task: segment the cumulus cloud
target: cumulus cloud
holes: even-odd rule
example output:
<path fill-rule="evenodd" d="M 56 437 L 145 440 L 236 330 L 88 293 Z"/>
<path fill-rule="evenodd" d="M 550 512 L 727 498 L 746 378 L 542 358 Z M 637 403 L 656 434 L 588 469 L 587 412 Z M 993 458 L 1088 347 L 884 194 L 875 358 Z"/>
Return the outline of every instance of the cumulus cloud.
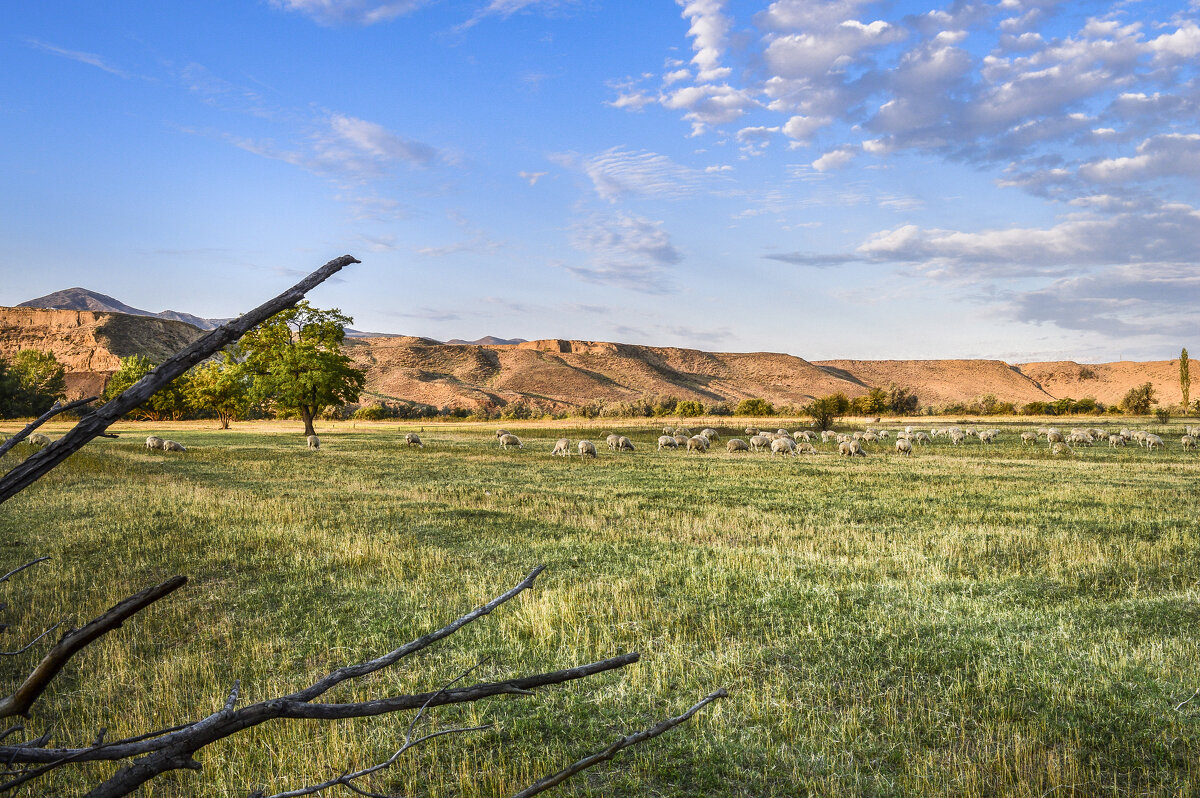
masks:
<path fill-rule="evenodd" d="M 590 265 L 565 268 L 584 281 L 612 285 L 646 293 L 657 294 L 673 291 L 665 268 L 681 262 L 682 257 L 659 222 L 628 213 L 619 212 L 611 215 L 594 215 L 574 225 L 569 233 L 572 246 L 590 256 Z"/>
<path fill-rule="evenodd" d="M 732 88 L 727 84 L 707 84 L 680 88 L 660 97 L 659 102 L 670 110 L 685 110 L 684 119 L 692 123 L 692 135 L 700 135 L 711 127 L 736 121 L 758 104 L 748 92 Z"/>
<path fill-rule="evenodd" d="M 1163 177 L 1184 177 L 1194 179 L 1200 176 L 1200 134 L 1164 134 L 1144 140 L 1137 148 L 1137 156 L 1096 160 L 1082 166 L 1079 171 L 1080 175 L 1090 181 L 1104 183 L 1138 181 Z"/>
<path fill-rule="evenodd" d="M 621 199 L 638 196 L 643 197 L 674 198 L 686 196 L 696 187 L 699 176 L 695 170 L 676 163 L 666 156 L 646 151 L 630 151 L 615 147 L 595 155 L 585 156 L 571 153 L 551 155 L 551 160 L 558 164 L 584 173 L 592 182 L 594 189 L 601 198 L 614 203 Z"/>
<path fill-rule="evenodd" d="M 855 149 L 848 147 L 845 147 L 827 152 L 812 162 L 811 167 L 819 172 L 825 172 L 842 168 L 849 164 L 853 159 L 855 155 Z"/>
<path fill-rule="evenodd" d="M 283 10 L 301 13 L 324 25 L 341 25 L 345 24 L 368 25 L 389 21 L 414 11 L 427 4 L 428 0 L 271 0 L 272 5 Z"/>
<path fill-rule="evenodd" d="M 730 74 L 731 70 L 720 65 L 731 21 L 723 14 L 724 0 L 676 0 L 683 7 L 682 16 L 691 23 L 687 34 L 693 39 L 693 48 L 695 52 L 692 62 L 698 69 L 696 80 L 706 82 L 724 79 Z"/>

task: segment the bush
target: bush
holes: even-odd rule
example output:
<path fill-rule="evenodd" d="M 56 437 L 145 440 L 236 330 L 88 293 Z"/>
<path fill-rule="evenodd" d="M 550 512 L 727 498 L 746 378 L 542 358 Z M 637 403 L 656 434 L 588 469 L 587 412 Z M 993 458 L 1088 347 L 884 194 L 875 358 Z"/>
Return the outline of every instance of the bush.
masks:
<path fill-rule="evenodd" d="M 1165 425 L 1170 422 L 1170 412 L 1165 408 L 1157 408 L 1154 412 L 1157 423 Z"/>
<path fill-rule="evenodd" d="M 360 407 L 353 413 L 352 418 L 358 421 L 378 421 L 393 417 L 394 415 L 387 406 L 376 404 L 371 404 Z"/>
<path fill-rule="evenodd" d="M 814 400 L 805 407 L 805 414 L 813 419 L 816 427 L 821 430 L 830 429 L 837 418 L 846 413 L 850 408 L 850 400 L 841 392 Z"/>
<path fill-rule="evenodd" d="M 1144 415 L 1149 413 L 1153 404 L 1158 404 L 1154 396 L 1154 387 L 1149 381 L 1140 386 L 1130 389 L 1120 403 L 1120 407 L 1126 414 L 1137 415 Z"/>
<path fill-rule="evenodd" d="M 701 402 L 693 400 L 684 400 L 677 403 L 676 408 L 676 415 L 683 417 L 698 417 L 704 415 L 705 409 Z"/>
<path fill-rule="evenodd" d="M 740 401 L 734 410 L 734 415 L 741 416 L 770 416 L 775 414 L 775 409 L 771 403 L 764 399 L 760 398 L 748 398 Z"/>

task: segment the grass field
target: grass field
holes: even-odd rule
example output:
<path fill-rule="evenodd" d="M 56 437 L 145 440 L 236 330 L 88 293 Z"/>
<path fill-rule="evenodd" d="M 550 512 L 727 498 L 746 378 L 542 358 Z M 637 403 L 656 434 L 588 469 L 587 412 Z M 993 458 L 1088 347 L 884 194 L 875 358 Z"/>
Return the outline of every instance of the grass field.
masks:
<path fill-rule="evenodd" d="M 436 726 L 496 723 L 496 730 L 435 740 L 372 783 L 377 790 L 438 796 L 504 796 L 627 733 L 681 711 L 718 686 L 731 693 L 685 725 L 575 779 L 552 794 L 580 796 L 1126 796 L 1200 796 L 1200 696 L 1186 702 L 1200 686 L 1200 455 L 1179 448 L 1180 424 L 1167 431 L 1168 451 L 1089 449 L 1067 458 L 1023 446 L 1013 432 L 991 447 L 937 443 L 904 460 L 879 444 L 866 459 L 840 459 L 830 443 L 808 458 L 654 451 L 661 425 L 626 428 L 639 451 L 619 456 L 605 449 L 603 427 L 512 426 L 527 448 L 501 452 L 491 426 L 427 425 L 424 450 L 408 449 L 395 424 L 325 425 L 321 452 L 307 452 L 297 427 L 243 425 L 224 433 L 199 425 L 125 425 L 120 440 L 99 440 L 0 509 L 0 571 L 45 554 L 54 559 L 2 585 L 10 649 L 64 616 L 81 623 L 130 593 L 180 572 L 191 582 L 78 657 L 36 707 L 31 729 L 53 728 L 56 744 L 86 744 L 105 726 L 110 739 L 197 718 L 217 709 L 240 677 L 246 702 L 298 689 L 332 668 L 371 657 L 441 625 L 517 583 L 537 563 L 550 566 L 536 588 L 401 668 L 337 693 L 340 700 L 435 688 L 483 660 L 473 680 L 501 679 L 639 650 L 640 664 L 540 693 L 435 711 Z M 275 722 L 202 751 L 203 773 L 183 772 L 154 783 L 145 796 L 234 795 L 294 788 L 387 758 L 405 732 L 407 716 L 334 723 Z M 49 794 L 72 794 L 112 769 L 80 765 L 42 787 Z M 555 438 L 597 440 L 598 461 L 549 457 Z M 188 444 L 185 456 L 146 451 L 139 443 L 153 432 Z M 32 654 L 0 660 L 5 686 L 33 664 Z"/>

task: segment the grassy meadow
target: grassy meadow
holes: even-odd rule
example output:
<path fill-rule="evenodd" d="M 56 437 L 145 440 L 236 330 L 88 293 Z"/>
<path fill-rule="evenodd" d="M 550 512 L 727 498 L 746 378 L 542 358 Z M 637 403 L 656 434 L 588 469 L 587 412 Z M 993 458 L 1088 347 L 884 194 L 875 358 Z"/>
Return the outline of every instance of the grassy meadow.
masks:
<path fill-rule="evenodd" d="M 299 689 L 331 669 L 373 657 L 449 621 L 513 586 L 538 564 L 549 565 L 533 590 L 402 665 L 335 692 L 330 701 L 434 689 L 482 662 L 469 681 L 503 679 L 639 650 L 640 663 L 592 679 L 432 712 L 433 728 L 494 723 L 494 730 L 436 738 L 369 783 L 375 791 L 429 796 L 505 796 L 628 733 L 682 711 L 718 686 L 731 693 L 677 729 L 583 774 L 549 794 L 568 796 L 1200 796 L 1200 695 L 1200 616 L 1200 454 L 1179 448 L 1180 423 L 1165 430 L 1166 452 L 1095 447 L 1066 458 L 1023 445 L 1015 432 L 1033 424 L 986 423 L 1009 429 L 997 444 L 951 447 L 944 437 L 902 459 L 885 440 L 864 458 L 839 458 L 832 442 L 808 458 L 725 453 L 724 439 L 705 455 L 655 451 L 661 425 L 623 426 L 638 451 L 618 456 L 602 443 L 614 426 L 507 425 L 526 442 L 523 450 L 500 451 L 491 425 L 323 424 L 320 452 L 307 451 L 298 424 L 241 424 L 224 433 L 204 424 L 124 424 L 118 440 L 98 440 L 0 509 L 0 572 L 45 554 L 54 558 L 1 585 L 7 648 L 16 648 L 58 618 L 84 622 L 127 595 L 178 573 L 191 581 L 77 657 L 35 708 L 31 730 L 52 729 L 56 745 L 87 744 L 103 726 L 111 739 L 202 717 L 220 707 L 236 678 L 246 703 Z M 202 772 L 178 772 L 143 789 L 144 796 L 236 795 L 292 789 L 385 759 L 397 748 L 411 718 L 405 715 L 331 723 L 278 720 L 201 751 Z M 80 764 L 27 794 L 74 794 L 114 768 Z M 595 462 L 548 455 L 558 437 L 591 438 L 601 451 Z M 46 650 L 44 642 L 27 655 L 0 660 L 5 690 Z M 190 448 L 182 456 L 142 448 L 148 433 L 179 440 Z M 402 432 L 421 430 L 424 450 L 405 447 Z"/>

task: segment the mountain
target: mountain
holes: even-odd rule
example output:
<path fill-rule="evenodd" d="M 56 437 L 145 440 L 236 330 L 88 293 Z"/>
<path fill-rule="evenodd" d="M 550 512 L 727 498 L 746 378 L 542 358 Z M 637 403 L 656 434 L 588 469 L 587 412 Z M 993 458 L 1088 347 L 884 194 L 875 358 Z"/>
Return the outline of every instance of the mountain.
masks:
<path fill-rule="evenodd" d="M 119 313 L 130 315 L 151 317 L 187 323 L 201 330 L 212 330 L 229 319 L 205 319 L 192 314 L 169 310 L 156 313 L 129 306 L 110 296 L 79 287 L 75 287 L 59 291 L 21 303 L 15 307 Z"/>
<path fill-rule="evenodd" d="M 504 339 L 489 335 L 472 341 L 468 341 L 461 339 L 452 339 L 444 343 L 452 345 L 500 346 L 506 346 L 526 343 L 526 339 L 517 338 L 509 339 Z"/>

